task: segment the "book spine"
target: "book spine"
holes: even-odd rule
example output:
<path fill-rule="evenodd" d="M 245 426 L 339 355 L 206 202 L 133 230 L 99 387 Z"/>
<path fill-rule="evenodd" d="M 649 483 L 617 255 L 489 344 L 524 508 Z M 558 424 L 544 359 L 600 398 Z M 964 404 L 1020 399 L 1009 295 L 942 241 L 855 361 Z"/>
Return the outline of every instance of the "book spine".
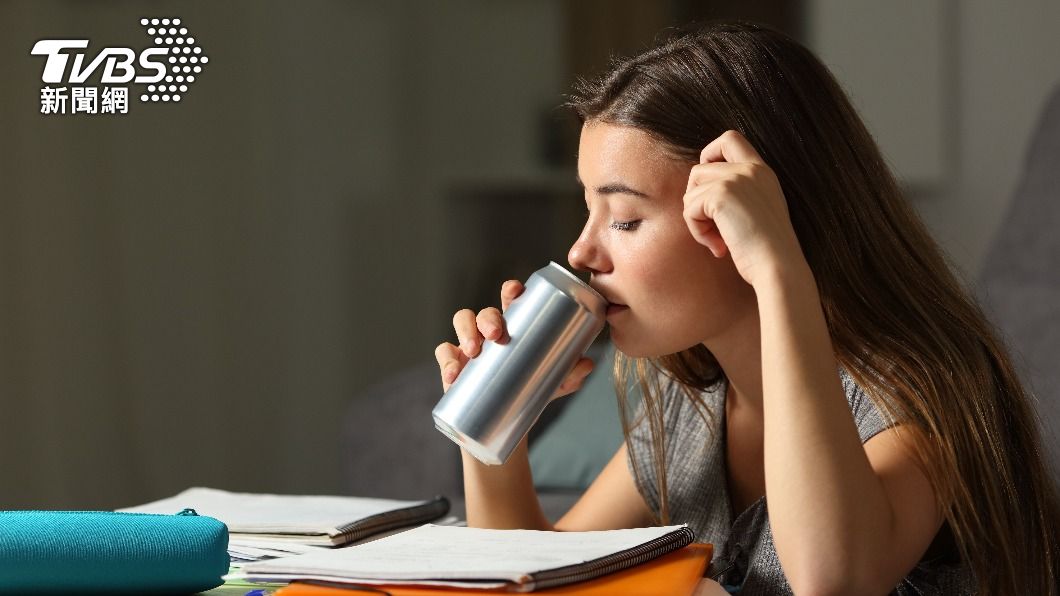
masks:
<path fill-rule="evenodd" d="M 691 529 L 686 526 L 675 531 L 635 547 L 583 563 L 532 574 L 528 583 L 519 586 L 520 591 L 535 591 L 596 578 L 641 564 L 686 546 L 694 541 L 695 536 Z"/>
<path fill-rule="evenodd" d="M 444 515 L 449 511 L 450 505 L 447 498 L 439 496 L 429 502 L 401 509 L 384 512 L 337 528 L 340 533 L 332 537 L 333 543 L 339 545 L 360 540 L 381 532 L 404 526 L 428 522 Z"/>

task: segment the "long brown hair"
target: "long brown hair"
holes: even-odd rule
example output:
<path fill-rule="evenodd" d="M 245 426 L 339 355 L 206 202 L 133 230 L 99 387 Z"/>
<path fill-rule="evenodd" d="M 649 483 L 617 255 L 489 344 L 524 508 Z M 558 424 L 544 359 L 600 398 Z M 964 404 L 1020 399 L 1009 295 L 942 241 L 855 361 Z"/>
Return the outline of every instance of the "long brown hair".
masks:
<path fill-rule="evenodd" d="M 940 250 L 906 200 L 875 143 L 835 79 L 812 53 L 781 33 L 750 23 L 723 23 L 680 34 L 635 57 L 616 62 L 602 78 L 579 82 L 569 104 L 582 120 L 636 127 L 666 146 L 676 158 L 695 163 L 702 148 L 727 129 L 735 129 L 747 138 L 779 177 L 795 231 L 815 277 L 837 360 L 888 417 L 918 427 L 922 433 L 905 433 L 934 488 L 961 555 L 974 572 L 981 594 L 1056 594 L 1060 567 L 1057 528 L 1060 518 L 1057 490 L 1043 461 L 1036 413 L 994 329 L 952 272 Z M 674 380 L 691 400 L 723 375 L 709 350 L 699 345 L 676 354 L 650 359 L 616 358 L 616 383 L 627 440 L 633 424 L 626 399 L 627 371 L 632 374 L 644 401 L 643 414 L 652 428 L 652 461 L 659 488 L 660 520 L 668 520 L 661 398 L 657 371 Z"/>

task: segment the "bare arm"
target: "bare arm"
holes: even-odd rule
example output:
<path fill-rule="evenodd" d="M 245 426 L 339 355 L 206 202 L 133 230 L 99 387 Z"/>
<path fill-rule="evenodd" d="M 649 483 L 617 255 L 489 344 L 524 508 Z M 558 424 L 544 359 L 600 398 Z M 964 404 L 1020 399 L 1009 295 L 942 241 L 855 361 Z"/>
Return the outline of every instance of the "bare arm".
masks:
<path fill-rule="evenodd" d="M 468 526 L 485 528 L 554 530 L 552 525 L 542 511 L 533 483 L 528 458 L 527 441 L 525 437 L 505 464 L 498 466 L 486 466 L 462 449 L 466 514 Z"/>
<path fill-rule="evenodd" d="M 578 501 L 556 524 L 556 529 L 566 531 L 582 531 L 642 527 L 648 527 L 655 524 L 653 514 L 637 488 L 627 463 L 628 453 L 627 446 L 624 442 L 606 466 Z"/>
<path fill-rule="evenodd" d="M 682 213 L 694 238 L 719 258 L 730 256 L 739 274 L 755 289 L 760 324 L 765 480 L 771 530 L 784 573 L 796 594 L 888 594 L 924 553 L 941 525 L 942 515 L 930 484 L 909 453 L 907 439 L 916 431 L 910 427 L 885 431 L 863 446 L 841 387 L 831 339 L 814 278 L 795 233 L 779 180 L 750 143 L 738 131 L 727 131 L 705 147 L 690 174 Z"/>
<path fill-rule="evenodd" d="M 527 455 L 525 438 L 505 466 L 485 466 L 464 452 L 464 478 L 468 525 L 473 527 L 534 529 L 564 531 L 578 531 L 601 530 L 650 526 L 654 523 L 652 513 L 636 487 L 627 464 L 627 449 L 624 443 L 574 506 L 553 526 L 543 514 L 533 485 Z"/>
<path fill-rule="evenodd" d="M 931 485 L 911 456 L 902 436 L 916 431 L 910 427 L 889 429 L 862 445 L 842 389 L 817 289 L 808 267 L 788 266 L 775 272 L 757 288 L 761 321 L 766 490 L 770 508 L 770 521 L 780 561 L 795 592 L 821 594 L 884 594 L 890 592 L 924 554 L 943 521 Z"/>

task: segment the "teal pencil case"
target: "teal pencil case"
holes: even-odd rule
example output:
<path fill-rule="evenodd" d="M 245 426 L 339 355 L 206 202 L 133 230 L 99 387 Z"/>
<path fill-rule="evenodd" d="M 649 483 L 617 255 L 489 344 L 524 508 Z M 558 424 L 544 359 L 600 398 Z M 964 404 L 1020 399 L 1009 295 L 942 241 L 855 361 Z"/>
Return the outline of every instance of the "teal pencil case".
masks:
<path fill-rule="evenodd" d="M 187 509 L 175 515 L 90 511 L 0 511 L 0 594 L 192 594 L 219 586 L 229 567 L 227 528 L 222 522 Z"/>

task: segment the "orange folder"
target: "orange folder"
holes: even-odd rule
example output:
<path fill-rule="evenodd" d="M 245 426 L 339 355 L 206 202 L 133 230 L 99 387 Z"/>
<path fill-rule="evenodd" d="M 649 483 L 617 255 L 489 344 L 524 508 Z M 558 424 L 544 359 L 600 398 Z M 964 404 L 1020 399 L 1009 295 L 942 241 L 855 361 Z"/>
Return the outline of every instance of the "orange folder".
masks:
<path fill-rule="evenodd" d="M 713 549 L 711 544 L 695 543 L 642 564 L 595 579 L 537 591 L 532 594 L 583 596 L 672 596 L 691 595 L 698 585 L 711 558 Z M 370 586 L 393 596 L 480 596 L 499 593 L 512 593 L 502 589 L 481 590 L 477 589 L 396 585 L 374 585 Z M 348 596 L 369 595 L 373 592 L 295 582 L 275 592 L 275 596 Z"/>

